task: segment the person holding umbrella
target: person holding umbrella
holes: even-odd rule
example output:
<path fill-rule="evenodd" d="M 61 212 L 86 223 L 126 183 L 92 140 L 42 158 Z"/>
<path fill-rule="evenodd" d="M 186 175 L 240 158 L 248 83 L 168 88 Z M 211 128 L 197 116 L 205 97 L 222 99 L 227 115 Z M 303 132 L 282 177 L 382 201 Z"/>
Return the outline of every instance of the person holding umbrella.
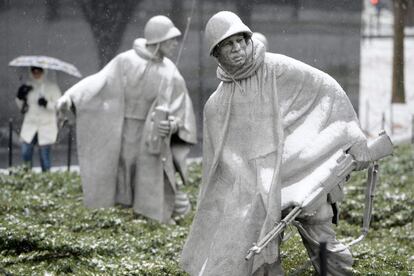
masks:
<path fill-rule="evenodd" d="M 24 162 L 27 167 L 32 167 L 32 157 L 35 144 L 39 146 L 41 168 L 43 172 L 50 170 L 51 164 L 51 146 L 56 142 L 58 131 L 56 105 L 57 99 L 62 95 L 57 83 L 55 71 L 59 72 L 63 72 L 69 75 L 80 78 L 81 74 L 74 65 L 53 57 L 33 55 L 25 55 L 17 57 L 10 62 L 8 66 L 23 68 L 24 75 L 20 76 L 21 80 L 26 75 L 26 80 L 19 88 L 16 97 L 16 102 L 24 118 L 20 134 L 22 142 L 22 157 Z"/>
<path fill-rule="evenodd" d="M 32 168 L 32 162 L 33 152 L 35 145 L 39 145 L 39 151 L 41 168 L 43 172 L 49 171 L 51 167 L 51 145 L 56 142 L 58 130 L 57 124 L 56 103 L 61 94 L 59 87 L 48 75 L 48 70 L 40 67 L 31 66 L 29 69 L 27 82 L 19 87 L 16 97 L 16 102 L 24 117 L 23 123 L 21 129 L 20 135 L 22 142 L 22 156 L 25 166 Z"/>

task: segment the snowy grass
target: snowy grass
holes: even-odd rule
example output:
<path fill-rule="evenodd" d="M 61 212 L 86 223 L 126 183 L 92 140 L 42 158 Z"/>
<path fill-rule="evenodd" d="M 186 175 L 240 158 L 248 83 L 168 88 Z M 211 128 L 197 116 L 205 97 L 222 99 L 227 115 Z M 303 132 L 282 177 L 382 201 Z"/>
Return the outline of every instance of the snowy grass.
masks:
<path fill-rule="evenodd" d="M 118 207 L 106 209 L 90 210 L 83 207 L 80 180 L 77 173 L 58 172 L 45 174 L 27 173 L 20 169 L 15 169 L 13 175 L 0 175 L 0 275 L 186 275 L 178 266 L 178 259 L 194 213 L 179 221 L 177 225 L 162 225 L 133 214 L 131 210 Z M 393 157 L 388 159 L 381 164 L 382 171 L 381 182 L 377 187 L 372 226 L 367 238 L 351 250 L 355 258 L 354 275 L 413 275 L 414 253 L 414 229 L 412 221 L 414 209 L 414 169 L 413 146 L 400 146 Z M 364 201 L 364 173 L 357 173 L 346 186 L 347 197 L 341 208 L 341 219 L 337 231 L 339 238 L 347 241 L 359 235 Z M 287 274 L 292 274 L 308 260 L 298 235 L 295 231 L 293 237 L 282 245 L 283 265 Z M 201 175 L 200 164 L 193 164 L 190 171 L 190 185 L 186 188 L 194 207 Z M 309 266 L 296 275 L 313 275 L 313 269 Z"/>
<path fill-rule="evenodd" d="M 389 275 L 402 276 L 414 275 L 414 227 L 413 223 L 414 211 L 414 147 L 409 145 L 402 145 L 397 147 L 393 156 L 388 158 L 380 163 L 380 181 L 377 185 L 375 195 L 373 210 L 373 215 L 368 235 L 364 240 L 351 248 L 354 259 L 354 275 L 364 276 L 369 275 Z M 340 208 L 340 220 L 336 230 L 339 239 L 347 243 L 356 238 L 360 235 L 364 208 L 366 172 L 359 172 L 353 174 L 350 180 L 345 186 L 346 197 Z M 308 259 L 305 249 L 301 243 L 299 235 L 297 233 L 286 243 L 281 247 L 284 254 L 284 266 L 286 271 L 292 273 Z M 309 268 L 296 275 L 313 275 L 313 268 Z"/>

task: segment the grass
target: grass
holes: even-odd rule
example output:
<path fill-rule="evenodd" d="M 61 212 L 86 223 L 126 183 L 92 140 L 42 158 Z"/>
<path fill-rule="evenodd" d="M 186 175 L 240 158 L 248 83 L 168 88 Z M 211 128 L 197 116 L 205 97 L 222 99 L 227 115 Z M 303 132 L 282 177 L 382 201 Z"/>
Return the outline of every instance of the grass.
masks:
<path fill-rule="evenodd" d="M 178 225 L 163 225 L 133 214 L 132 210 L 118 207 L 105 209 L 90 210 L 83 207 L 80 180 L 76 173 L 52 173 L 42 174 L 28 173 L 17 167 L 11 175 L 0 175 L 0 275 L 185 275 L 177 262 L 194 213 L 178 221 Z M 408 145 L 397 147 L 395 155 L 381 163 L 381 182 L 377 187 L 373 217 L 370 231 L 366 239 L 351 249 L 355 259 L 354 275 L 414 275 L 414 229 L 412 219 L 414 215 L 414 148 Z M 365 174 L 361 172 L 353 175 L 351 179 L 346 185 L 346 201 L 342 204 L 340 224 L 336 229 L 339 239 L 347 241 L 359 235 L 363 211 Z M 282 245 L 283 265 L 287 274 L 293 273 L 307 261 L 307 255 L 295 230 L 293 237 Z M 194 207 L 201 176 L 201 168 L 199 164 L 193 164 L 190 169 L 190 184 L 186 188 Z M 297 275 L 313 275 L 313 268 L 308 267 L 300 271 Z"/>

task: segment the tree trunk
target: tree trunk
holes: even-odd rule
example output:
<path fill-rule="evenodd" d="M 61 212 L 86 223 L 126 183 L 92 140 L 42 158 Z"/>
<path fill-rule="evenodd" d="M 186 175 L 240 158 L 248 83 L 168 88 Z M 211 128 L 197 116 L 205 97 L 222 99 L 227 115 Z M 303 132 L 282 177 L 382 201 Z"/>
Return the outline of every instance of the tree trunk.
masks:
<path fill-rule="evenodd" d="M 244 23 L 246 25 L 250 28 L 252 28 L 251 23 L 252 5 L 253 5 L 251 0 L 236 0 L 236 7 L 237 13 L 241 19 Z"/>
<path fill-rule="evenodd" d="M 60 19 L 60 0 L 45 0 L 46 10 L 46 20 L 50 22 L 57 21 Z"/>
<path fill-rule="evenodd" d="M 414 26 L 414 0 L 409 0 L 408 3 L 407 13 L 406 18 L 406 26 L 410 26 L 410 27 Z"/>
<path fill-rule="evenodd" d="M 5 10 L 9 8 L 10 6 L 10 0 L 0 0 L 0 12 Z"/>
<path fill-rule="evenodd" d="M 89 24 L 97 46 L 99 59 L 101 68 L 111 60 L 116 54 L 122 41 L 122 38 L 128 23 L 136 7 L 142 0 L 125 0 L 121 1 L 105 0 L 77 0 L 83 12 L 84 16 Z"/>
<path fill-rule="evenodd" d="M 300 19 L 299 18 L 300 11 L 301 7 L 302 4 L 300 0 L 291 0 L 291 4 L 293 9 L 292 13 L 292 17 L 296 20 Z"/>
<path fill-rule="evenodd" d="M 394 12 L 394 38 L 393 63 L 392 86 L 392 103 L 405 103 L 404 78 L 404 36 L 405 16 L 407 8 L 407 0 L 393 0 Z"/>
<path fill-rule="evenodd" d="M 171 3 L 170 17 L 176 27 L 183 33 L 186 25 L 186 18 L 184 8 L 184 0 L 172 0 Z"/>

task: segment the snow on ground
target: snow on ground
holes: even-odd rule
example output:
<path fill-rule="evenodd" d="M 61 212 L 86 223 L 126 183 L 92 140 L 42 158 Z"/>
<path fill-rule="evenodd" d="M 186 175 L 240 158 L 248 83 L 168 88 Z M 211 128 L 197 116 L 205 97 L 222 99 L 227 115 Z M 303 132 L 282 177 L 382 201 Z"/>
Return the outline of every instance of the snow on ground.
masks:
<path fill-rule="evenodd" d="M 375 137 L 382 128 L 383 125 L 388 134 L 390 134 L 394 143 L 408 142 L 411 138 L 412 132 L 412 122 L 414 114 L 414 37 L 406 37 L 404 48 L 405 54 L 405 82 L 406 104 L 391 104 L 392 66 L 393 46 L 393 42 L 392 38 L 366 38 L 361 40 L 360 88 L 359 101 L 359 115 L 362 127 L 370 137 Z M 381 26 L 378 35 L 387 35 L 392 34 L 392 13 L 382 11 L 381 16 Z M 364 34 L 373 34 L 373 26 L 369 24 L 369 19 L 373 13 L 372 7 L 366 6 L 363 16 L 365 27 Z M 410 34 L 414 33 L 414 28 L 406 28 L 405 33 Z M 366 30 L 371 28 L 371 32 Z"/>
<path fill-rule="evenodd" d="M 51 172 L 64 172 L 68 171 L 68 170 L 67 166 L 54 166 L 51 168 Z M 188 164 L 192 164 L 194 163 L 198 164 L 202 162 L 202 158 L 200 157 L 197 157 L 193 158 L 188 158 L 187 161 Z M 70 172 L 75 172 L 79 173 L 80 171 L 80 169 L 78 165 L 74 165 L 70 166 Z M 9 169 L 1 169 L 0 167 L 0 174 L 9 174 Z M 41 172 L 41 168 L 39 167 L 33 167 L 33 171 L 39 173 Z"/>
<path fill-rule="evenodd" d="M 373 136 L 383 127 L 382 118 L 385 117 L 385 128 L 397 142 L 410 139 L 411 133 L 412 116 L 414 115 L 414 39 L 406 39 L 405 44 L 405 82 L 406 104 L 391 104 L 392 66 L 392 57 L 393 45 L 391 39 L 369 39 L 362 41 L 361 48 L 360 95 L 359 101 L 360 119 L 363 129 Z M 391 121 L 393 126 L 391 131 Z"/>
<path fill-rule="evenodd" d="M 64 172 L 68 171 L 67 168 L 67 166 L 54 166 L 51 168 L 51 172 Z M 70 171 L 73 172 L 78 172 L 79 174 L 79 167 L 78 165 L 74 165 L 70 167 Z M 0 169 L 0 174 L 9 174 L 9 169 Z M 41 172 L 41 168 L 39 167 L 33 167 L 33 169 L 32 170 L 37 173 L 39 173 Z"/>

